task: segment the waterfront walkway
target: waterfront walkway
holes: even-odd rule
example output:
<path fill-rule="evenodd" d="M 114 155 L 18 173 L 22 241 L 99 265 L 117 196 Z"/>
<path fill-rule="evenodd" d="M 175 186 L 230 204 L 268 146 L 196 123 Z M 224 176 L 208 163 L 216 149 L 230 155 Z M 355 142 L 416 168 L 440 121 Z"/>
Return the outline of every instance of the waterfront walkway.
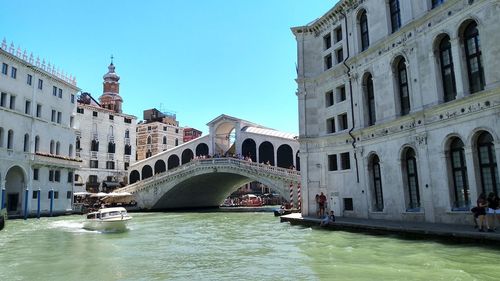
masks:
<path fill-rule="evenodd" d="M 354 218 L 340 217 L 336 217 L 336 223 L 323 228 L 334 230 L 340 230 L 356 232 L 361 232 L 377 234 L 397 234 L 409 238 L 420 238 L 439 239 L 448 241 L 461 242 L 483 243 L 500 245 L 500 227 L 498 227 L 497 232 L 480 232 L 471 225 L 462 225 L 438 223 L 412 222 Z M 280 217 L 281 222 L 288 222 L 293 225 L 314 226 L 319 227 L 321 219 L 313 217 L 304 217 L 299 213 L 295 213 L 286 215 Z"/>

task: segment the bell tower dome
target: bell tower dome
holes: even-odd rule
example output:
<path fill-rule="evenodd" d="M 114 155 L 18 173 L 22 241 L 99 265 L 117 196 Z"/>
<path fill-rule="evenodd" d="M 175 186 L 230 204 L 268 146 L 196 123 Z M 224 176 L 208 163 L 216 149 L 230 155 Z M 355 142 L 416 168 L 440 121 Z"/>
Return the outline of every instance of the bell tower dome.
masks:
<path fill-rule="evenodd" d="M 122 106 L 123 100 L 119 94 L 119 82 L 120 77 L 115 73 L 115 67 L 113 63 L 113 56 L 111 56 L 111 62 L 108 67 L 108 71 L 103 77 L 104 80 L 103 85 L 103 93 L 99 99 L 101 107 L 111 110 L 117 113 L 122 113 Z"/>

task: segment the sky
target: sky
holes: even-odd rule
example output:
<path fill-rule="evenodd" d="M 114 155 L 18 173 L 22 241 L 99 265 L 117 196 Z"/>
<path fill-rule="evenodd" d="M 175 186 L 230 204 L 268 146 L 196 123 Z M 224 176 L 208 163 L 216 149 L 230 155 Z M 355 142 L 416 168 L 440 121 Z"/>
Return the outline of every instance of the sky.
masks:
<path fill-rule="evenodd" d="M 141 121 L 143 110 L 153 108 L 175 113 L 181 126 L 194 127 L 208 134 L 207 123 L 222 114 L 240 118 L 278 130 L 298 134 L 298 110 L 295 79 L 297 55 L 296 42 L 290 28 L 296 26 L 303 26 L 326 13 L 338 1 L 332 0 L 149 0 L 136 1 L 116 0 L 101 1 L 32 0 L 0 0 L 0 7 L 3 12 L 0 18 L 0 40 L 6 39 L 9 46 L 14 41 L 15 48 L 20 47 L 76 77 L 78 87 L 84 92 L 89 92 L 97 99 L 102 93 L 102 78 L 113 54 L 116 72 L 120 77 L 120 94 L 124 100 L 122 112 L 137 116 Z"/>

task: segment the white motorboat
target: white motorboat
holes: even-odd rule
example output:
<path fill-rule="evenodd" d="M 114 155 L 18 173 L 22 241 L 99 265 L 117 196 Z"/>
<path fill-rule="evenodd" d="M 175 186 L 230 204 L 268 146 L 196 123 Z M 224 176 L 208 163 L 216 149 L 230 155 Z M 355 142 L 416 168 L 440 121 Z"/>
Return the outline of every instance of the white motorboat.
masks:
<path fill-rule="evenodd" d="M 132 219 L 128 214 L 125 208 L 121 207 L 114 207 L 110 208 L 102 208 L 95 212 L 88 213 L 85 221 L 82 228 L 89 230 L 95 230 L 105 232 L 121 232 L 126 230 L 128 228 L 126 226 L 128 221 Z"/>

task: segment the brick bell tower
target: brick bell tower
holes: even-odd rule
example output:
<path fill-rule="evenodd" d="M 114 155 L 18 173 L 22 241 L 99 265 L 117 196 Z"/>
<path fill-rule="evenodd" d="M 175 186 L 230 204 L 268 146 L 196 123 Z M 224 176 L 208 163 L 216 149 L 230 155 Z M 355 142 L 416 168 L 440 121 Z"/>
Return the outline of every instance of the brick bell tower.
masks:
<path fill-rule="evenodd" d="M 103 93 L 99 99 L 101 107 L 111 110 L 117 113 L 122 113 L 122 106 L 123 100 L 119 94 L 119 82 L 120 77 L 115 73 L 115 67 L 113 63 L 113 56 L 111 56 L 111 62 L 108 67 L 108 71 L 103 77 L 104 80 L 103 85 Z"/>

